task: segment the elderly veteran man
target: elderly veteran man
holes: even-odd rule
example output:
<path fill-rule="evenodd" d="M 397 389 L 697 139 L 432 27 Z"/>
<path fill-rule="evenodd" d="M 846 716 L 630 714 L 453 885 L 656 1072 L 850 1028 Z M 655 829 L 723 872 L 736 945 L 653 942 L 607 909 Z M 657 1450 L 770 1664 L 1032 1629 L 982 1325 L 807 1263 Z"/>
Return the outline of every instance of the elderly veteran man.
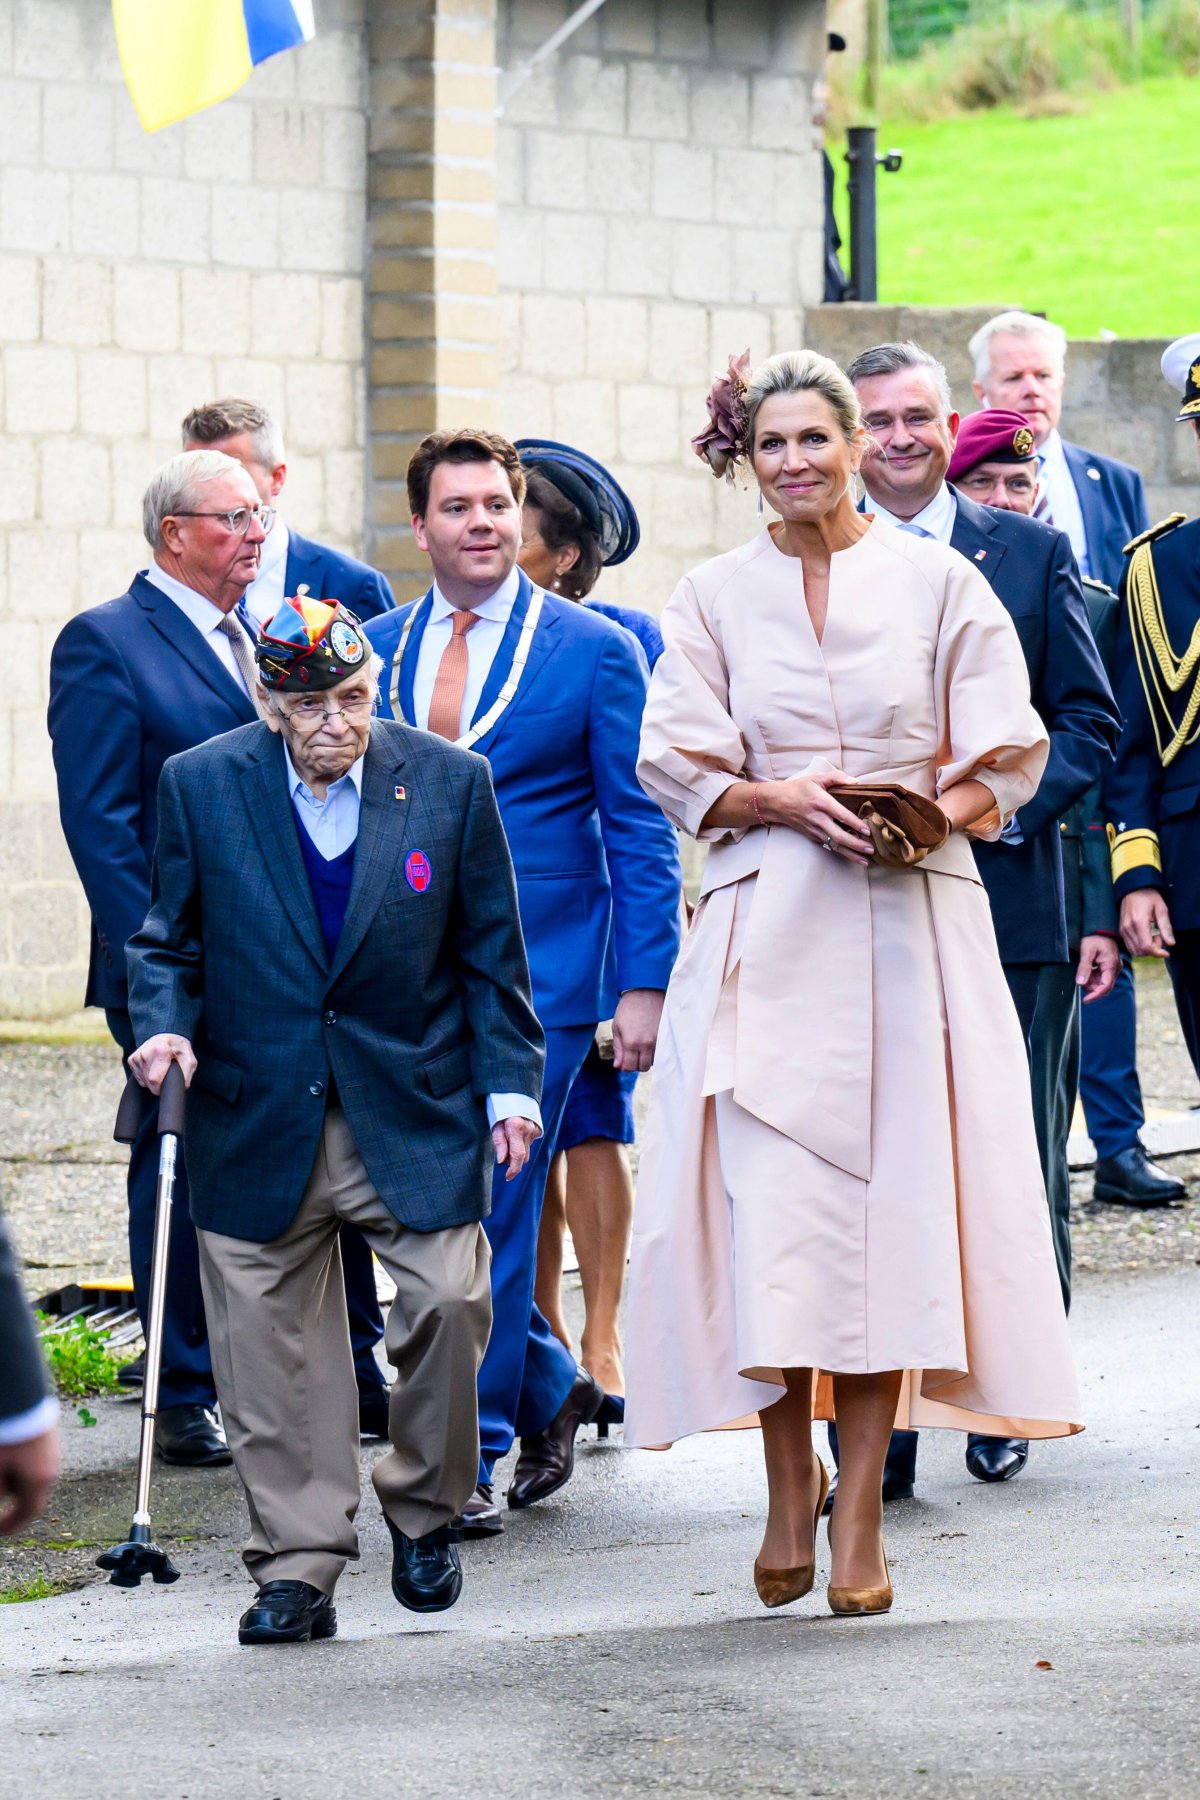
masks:
<path fill-rule="evenodd" d="M 53 649 L 49 714 L 62 826 L 91 910 L 93 934 L 85 1003 L 104 1007 L 109 1030 L 125 1055 L 135 1047 L 128 1015 L 125 945 L 148 911 L 159 776 L 168 757 L 255 719 L 256 664 L 241 602 L 257 573 L 272 519 L 245 467 L 224 454 L 206 449 L 173 457 L 153 476 L 144 494 L 143 527 L 152 558 L 124 595 L 86 610 L 67 622 Z M 228 1450 L 214 1414 L 215 1394 L 183 1158 L 178 1162 L 156 1446 L 163 1460 L 197 1467 L 229 1462 Z M 349 1230 L 346 1255 L 362 1427 L 369 1435 L 386 1435 L 386 1390 L 373 1352 L 383 1330 L 369 1251 Z M 129 1245 L 136 1303 L 145 1324 L 153 1237 L 158 1151 L 156 1109 L 150 1108 L 133 1147 L 128 1171 Z"/>
<path fill-rule="evenodd" d="M 489 1254 L 481 1223 L 489 1208 L 491 1158 L 518 1176 L 538 1133 L 543 1041 L 531 1004 L 512 867 L 485 760 L 400 725 L 374 721 L 377 666 L 355 617 L 331 604 L 287 601 L 258 643 L 263 721 L 170 761 L 163 770 L 153 906 L 129 949 L 135 1076 L 156 1092 L 173 1058 L 189 1081 L 188 1158 L 218 1390 L 252 1525 L 244 1558 L 260 1592 L 239 1626 L 244 1644 L 333 1636 L 335 1582 L 358 1548 L 353 1522 L 360 1497 L 354 1381 L 338 1247 L 339 1221 L 355 1222 L 396 1284 L 385 1340 L 396 1374 L 388 1417 L 391 1447 L 372 1475 L 393 1542 L 392 1591 L 412 1610 L 439 1611 L 456 1602 L 462 1578 L 451 1521 L 474 1489 L 479 1451 L 476 1379 L 490 1327 Z"/>
<path fill-rule="evenodd" d="M 391 610 L 396 605 L 390 585 L 379 571 L 344 553 L 303 536 L 279 516 L 279 501 L 289 474 L 281 427 L 267 410 L 253 401 L 231 396 L 194 408 L 181 423 L 183 450 L 217 449 L 239 461 L 253 480 L 262 506 L 272 508 L 275 520 L 261 552 L 258 574 L 245 593 L 245 608 L 256 629 L 270 621 L 286 596 L 295 595 L 303 585 L 312 598 L 336 599 L 362 620 Z"/>
<path fill-rule="evenodd" d="M 943 366 L 914 342 L 877 345 L 854 360 L 847 371 L 857 390 L 874 448 L 861 467 L 867 507 L 904 531 L 935 537 L 957 550 L 978 568 L 1012 616 L 1028 666 L 1032 699 L 1050 734 L 1050 756 L 1038 791 L 996 843 L 975 845 L 975 855 L 990 902 L 1001 959 L 1023 1033 L 1029 1042 L 1037 1007 L 1041 969 L 1069 963 L 1058 821 L 1109 768 L 1118 734 L 1118 714 L 1089 624 L 1074 556 L 1067 535 L 1009 511 L 978 505 L 946 480 L 960 426 Z M 1019 1473 L 1028 1459 L 1027 1442 L 969 1435 L 966 1456 L 968 1472 L 982 1481 L 1004 1481 Z M 917 1436 L 895 1433 L 885 1475 L 884 1499 L 912 1494 Z"/>
<path fill-rule="evenodd" d="M 1200 521 L 1176 512 L 1126 545 L 1117 693 L 1124 719 L 1117 758 L 1104 789 L 1112 850 L 1112 872 L 1124 942 L 1134 956 L 1150 955 L 1165 959 L 1188 1052 L 1200 1076 L 1200 735 L 1195 727 L 1200 704 L 1196 649 L 1200 636 Z M 1175 396 L 1176 422 L 1190 427 L 1200 448 L 1200 332 L 1172 342 L 1162 356 L 1162 372 Z"/>

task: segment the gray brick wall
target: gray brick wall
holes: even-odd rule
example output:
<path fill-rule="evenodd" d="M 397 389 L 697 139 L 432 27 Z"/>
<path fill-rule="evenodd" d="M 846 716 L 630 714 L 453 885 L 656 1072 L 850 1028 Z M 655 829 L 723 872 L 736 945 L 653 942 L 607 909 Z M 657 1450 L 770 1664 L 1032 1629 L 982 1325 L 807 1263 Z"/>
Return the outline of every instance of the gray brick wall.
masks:
<path fill-rule="evenodd" d="M 354 549 L 362 539 L 362 280 L 365 207 L 363 0 L 318 0 L 319 35 L 314 44 L 265 64 L 236 98 L 152 137 L 143 133 L 120 78 L 109 7 L 100 0 L 0 0 L 0 655 L 6 672 L 0 716 L 0 1014 L 49 1015 L 81 1004 L 87 917 L 58 828 L 45 715 L 50 646 L 71 613 L 122 591 L 148 554 L 138 529 L 141 493 L 154 466 L 178 448 L 178 423 L 190 405 L 223 391 L 249 393 L 279 412 L 289 447 L 286 511 L 304 530 Z"/>

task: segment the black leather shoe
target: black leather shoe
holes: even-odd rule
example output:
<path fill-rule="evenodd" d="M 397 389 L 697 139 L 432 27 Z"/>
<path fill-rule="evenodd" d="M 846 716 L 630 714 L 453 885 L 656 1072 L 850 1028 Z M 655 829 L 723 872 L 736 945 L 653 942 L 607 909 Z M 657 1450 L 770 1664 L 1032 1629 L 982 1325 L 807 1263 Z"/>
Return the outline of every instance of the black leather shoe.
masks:
<path fill-rule="evenodd" d="M 424 1613 L 445 1610 L 454 1605 L 462 1591 L 462 1570 L 456 1545 L 461 1533 L 453 1526 L 442 1526 L 418 1539 L 411 1539 L 393 1525 L 389 1518 L 387 1522 L 393 1545 L 392 1591 L 398 1602 L 410 1610 Z"/>
<path fill-rule="evenodd" d="M 1186 1196 L 1186 1186 L 1152 1161 L 1141 1143 L 1137 1142 L 1116 1156 L 1098 1160 L 1095 1166 L 1093 1196 L 1094 1200 L 1142 1208 L 1152 1208 L 1177 1203 Z"/>
<path fill-rule="evenodd" d="M 332 1599 L 310 1584 L 296 1580 L 278 1580 L 263 1584 L 256 1599 L 240 1620 L 238 1636 L 242 1645 L 305 1642 L 333 1637 L 337 1630 L 337 1618 Z"/>
<path fill-rule="evenodd" d="M 507 1497 L 508 1506 L 513 1509 L 524 1509 L 548 1497 L 565 1485 L 573 1473 L 575 1438 L 580 1427 L 593 1421 L 605 1403 L 604 1391 L 586 1370 L 579 1369 L 565 1402 L 548 1426 L 542 1432 L 520 1439 L 520 1451 Z"/>
<path fill-rule="evenodd" d="M 232 1460 L 224 1434 L 213 1412 L 199 1404 L 186 1404 L 164 1409 L 157 1414 L 155 1436 L 157 1454 L 166 1464 L 195 1467 L 215 1467 L 229 1464 Z"/>
<path fill-rule="evenodd" d="M 120 1367 L 116 1378 L 120 1387 L 135 1388 L 143 1387 L 145 1368 L 145 1353 L 143 1352 Z"/>
<path fill-rule="evenodd" d="M 884 1504 L 913 1498 L 915 1490 L 912 1482 L 902 1481 L 885 1472 L 882 1484 L 882 1497 Z M 821 1515 L 827 1517 L 832 1513 L 838 1480 L 838 1472 L 835 1468 L 830 1477 L 829 1487 Z"/>
<path fill-rule="evenodd" d="M 387 1439 L 389 1435 L 388 1419 L 389 1413 L 390 1390 L 382 1385 L 372 1390 L 358 1389 L 358 1412 L 360 1436 L 367 1439 Z"/>
<path fill-rule="evenodd" d="M 965 1459 L 968 1471 L 978 1480 L 991 1483 L 1009 1480 L 1019 1474 L 1028 1460 L 1029 1446 L 1027 1441 L 1003 1438 L 977 1437 L 968 1442 Z"/>
<path fill-rule="evenodd" d="M 483 1538 L 503 1533 L 504 1528 L 503 1519 L 495 1501 L 493 1483 L 479 1483 L 453 1523 L 464 1539 L 470 1540 Z"/>

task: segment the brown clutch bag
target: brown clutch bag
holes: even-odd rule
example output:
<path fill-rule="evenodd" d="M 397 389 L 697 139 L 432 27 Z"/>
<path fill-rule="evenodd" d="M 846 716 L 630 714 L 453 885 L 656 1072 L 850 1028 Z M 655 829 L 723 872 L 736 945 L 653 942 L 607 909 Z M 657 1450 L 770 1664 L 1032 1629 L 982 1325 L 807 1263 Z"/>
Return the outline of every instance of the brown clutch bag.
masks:
<path fill-rule="evenodd" d="M 886 866 L 900 868 L 913 867 L 948 840 L 951 828 L 948 818 L 934 802 L 898 783 L 831 784 L 825 791 L 869 826 L 877 860 Z"/>

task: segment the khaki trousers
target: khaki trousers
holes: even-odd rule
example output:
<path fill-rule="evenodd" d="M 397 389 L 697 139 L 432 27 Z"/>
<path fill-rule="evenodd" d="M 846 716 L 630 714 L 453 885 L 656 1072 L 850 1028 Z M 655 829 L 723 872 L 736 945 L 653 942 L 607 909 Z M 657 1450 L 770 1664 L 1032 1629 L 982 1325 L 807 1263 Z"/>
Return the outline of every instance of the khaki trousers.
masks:
<path fill-rule="evenodd" d="M 491 1325 L 490 1256 L 482 1226 L 474 1224 L 424 1234 L 405 1227 L 389 1212 L 369 1181 L 341 1109 L 329 1108 L 315 1161 L 296 1216 L 285 1232 L 266 1245 L 200 1230 L 197 1235 L 215 1379 L 230 1449 L 247 1498 L 252 1529 L 243 1558 L 254 1581 L 303 1580 L 330 1595 L 347 1560 L 359 1556 L 354 1520 L 360 1499 L 357 1399 L 337 1234 L 342 1219 L 357 1224 L 397 1287 L 384 1332 L 387 1357 L 396 1370 L 389 1409 L 390 1450 L 374 1468 L 373 1482 L 384 1513 L 406 1536 L 419 1537 L 449 1521 L 475 1489 L 479 1455 L 477 1375 Z"/>

